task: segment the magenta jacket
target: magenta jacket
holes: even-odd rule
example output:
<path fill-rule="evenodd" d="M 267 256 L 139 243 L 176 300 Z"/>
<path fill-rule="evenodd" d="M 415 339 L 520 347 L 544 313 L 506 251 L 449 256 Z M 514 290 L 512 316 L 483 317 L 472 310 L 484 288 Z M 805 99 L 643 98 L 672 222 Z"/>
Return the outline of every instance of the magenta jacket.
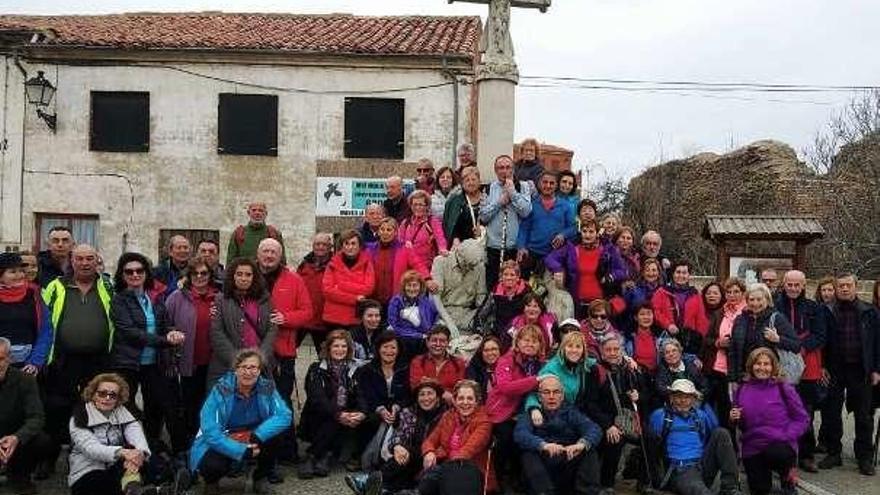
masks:
<path fill-rule="evenodd" d="M 488 412 L 490 421 L 495 424 L 501 423 L 511 418 L 520 408 L 526 395 L 536 390 L 538 385 L 537 372 L 542 366 L 535 366 L 535 375 L 528 375 L 517 359 L 516 350 L 512 349 L 499 358 L 495 368 L 495 383 L 489 393 L 486 403 L 486 408 Z"/>
<path fill-rule="evenodd" d="M 758 380 L 753 378 L 742 383 L 734 397 L 735 406 L 742 407 L 742 417 L 739 423 L 742 432 L 742 457 L 747 458 L 759 454 L 770 444 L 780 442 L 787 443 L 796 453 L 798 449 L 798 440 L 807 429 L 810 421 L 799 396 L 793 386 L 783 381 L 769 380 Z"/>
<path fill-rule="evenodd" d="M 439 254 L 439 250 L 446 249 L 447 243 L 440 220 L 429 215 L 425 221 L 413 223 L 412 215 L 401 222 L 398 232 L 398 240 L 405 244 L 411 243 L 417 262 L 426 267 L 429 271 L 432 266 L 434 258 Z"/>

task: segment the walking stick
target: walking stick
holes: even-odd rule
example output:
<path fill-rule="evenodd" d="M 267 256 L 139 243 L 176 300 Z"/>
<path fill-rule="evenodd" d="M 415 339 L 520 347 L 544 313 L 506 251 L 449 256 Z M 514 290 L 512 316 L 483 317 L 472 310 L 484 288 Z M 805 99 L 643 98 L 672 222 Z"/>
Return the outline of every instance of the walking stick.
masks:
<path fill-rule="evenodd" d="M 876 466 L 878 465 L 878 449 L 880 449 L 880 418 L 878 418 L 878 422 L 875 433 L 873 449 L 873 465 Z"/>
<path fill-rule="evenodd" d="M 493 445 L 490 445 L 487 454 L 486 469 L 484 474 L 484 478 L 483 495 L 488 495 L 488 487 L 489 475 L 491 467 L 491 461 L 492 455 Z"/>
<path fill-rule="evenodd" d="M 653 478 L 648 458 L 645 439 L 644 428 L 642 428 L 639 437 L 642 454 L 642 459 L 644 463 L 644 467 L 647 481 L 647 486 L 642 491 L 642 493 L 648 493 L 652 492 L 653 484 Z M 636 415 L 636 419 L 642 426 L 642 421 L 636 401 L 632 401 L 633 409 Z"/>
<path fill-rule="evenodd" d="M 736 389 L 737 385 L 732 382 L 728 382 L 728 390 L 729 400 L 732 408 L 737 407 L 735 402 L 736 394 Z M 736 450 L 737 460 L 741 459 L 742 446 L 741 445 L 741 436 L 735 433 L 739 426 L 734 426 L 734 435 L 736 438 Z"/>

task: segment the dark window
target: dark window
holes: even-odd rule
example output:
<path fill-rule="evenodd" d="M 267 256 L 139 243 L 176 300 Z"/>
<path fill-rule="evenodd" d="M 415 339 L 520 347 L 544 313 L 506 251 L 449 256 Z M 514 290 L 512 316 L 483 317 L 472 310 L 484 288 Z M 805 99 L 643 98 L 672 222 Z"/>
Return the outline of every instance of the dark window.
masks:
<path fill-rule="evenodd" d="M 344 156 L 351 158 L 377 158 L 400 159 L 404 157 L 404 99 L 358 98 L 345 98 Z"/>
<path fill-rule="evenodd" d="M 92 91 L 91 99 L 90 150 L 95 151 L 128 152 L 148 152 L 150 138 L 149 131 L 149 92 L 106 92 Z"/>
<path fill-rule="evenodd" d="M 221 93 L 219 97 L 218 116 L 218 153 L 223 154 L 246 155 L 260 155 L 277 156 L 278 126 L 278 97 L 274 95 L 239 94 Z"/>

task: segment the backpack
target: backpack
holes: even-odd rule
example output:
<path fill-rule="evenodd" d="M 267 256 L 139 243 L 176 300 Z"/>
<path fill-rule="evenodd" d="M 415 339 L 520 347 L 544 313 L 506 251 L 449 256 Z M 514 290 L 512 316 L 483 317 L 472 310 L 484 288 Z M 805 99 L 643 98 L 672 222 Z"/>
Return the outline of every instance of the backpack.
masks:
<path fill-rule="evenodd" d="M 234 231 L 233 236 L 234 242 L 240 249 L 244 243 L 245 239 L 245 227 L 242 225 L 238 225 Z M 266 224 L 268 237 L 280 241 L 280 234 L 276 227 L 272 225 Z"/>

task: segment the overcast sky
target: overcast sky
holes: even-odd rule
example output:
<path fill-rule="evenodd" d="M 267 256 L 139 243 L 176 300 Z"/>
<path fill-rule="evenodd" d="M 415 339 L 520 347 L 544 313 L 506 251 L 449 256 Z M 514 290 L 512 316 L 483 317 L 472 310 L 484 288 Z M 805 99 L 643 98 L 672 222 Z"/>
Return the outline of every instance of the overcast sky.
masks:
<path fill-rule="evenodd" d="M 880 42 L 880 2 L 869 0 L 555 0 L 547 13 L 516 9 L 511 23 L 521 75 L 620 79 L 768 83 L 859 86 L 880 84 L 880 60 L 875 51 Z M 536 136 L 539 140 L 574 149 L 576 166 L 589 165 L 599 177 L 605 169 L 611 175 L 630 176 L 659 161 L 703 151 L 725 151 L 765 137 L 785 141 L 800 152 L 834 112 L 840 109 L 851 96 L 848 92 L 783 94 L 773 93 L 671 93 L 519 87 L 517 97 L 516 137 Z M 49 14 L 75 14 L 144 11 L 197 11 L 210 10 L 260 12 L 323 13 L 343 12 L 368 15 L 430 14 L 435 15 L 486 15 L 486 6 L 463 3 L 448 5 L 446 0 L 92 0 L 83 3 L 54 0 L 2 0 L 0 10 L 4 13 Z"/>

